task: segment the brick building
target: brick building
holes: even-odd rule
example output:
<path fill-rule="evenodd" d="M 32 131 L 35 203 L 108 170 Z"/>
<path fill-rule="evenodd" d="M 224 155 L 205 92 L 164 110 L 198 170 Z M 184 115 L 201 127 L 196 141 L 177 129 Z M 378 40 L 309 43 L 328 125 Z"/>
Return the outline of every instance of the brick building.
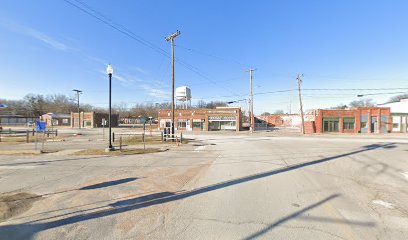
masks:
<path fill-rule="evenodd" d="M 302 124 L 301 118 L 299 114 L 272 114 L 274 115 L 266 116 L 256 116 L 256 118 L 262 121 L 267 123 L 269 127 L 273 127 L 294 128 L 301 128 L 301 124 Z M 306 111 L 304 114 L 304 118 L 306 122 L 310 122 L 315 121 L 315 117 L 318 113 L 314 110 L 309 110 L 311 111 Z"/>
<path fill-rule="evenodd" d="M 80 123 L 81 128 L 91 128 L 102 127 L 102 124 L 104 118 L 107 122 L 109 118 L 109 114 L 105 113 L 89 112 L 81 112 L 80 115 Z M 78 127 L 79 118 L 78 117 L 78 113 L 71 112 L 70 119 L 71 117 L 71 127 L 74 128 Z M 117 114 L 112 114 L 111 125 L 111 127 L 118 127 L 119 123 L 119 115 Z M 105 126 L 108 126 L 108 122 L 107 125 Z"/>
<path fill-rule="evenodd" d="M 227 130 L 240 131 L 242 124 L 242 113 L 240 108 L 234 107 L 218 107 L 215 109 L 175 109 L 175 129 L 181 131 L 210 131 Z M 171 110 L 163 109 L 158 112 L 159 129 L 163 129 L 171 126 Z"/>
<path fill-rule="evenodd" d="M 70 114 L 58 113 L 49 113 L 42 115 L 40 118 L 41 121 L 45 121 L 48 127 L 49 126 L 70 126 L 71 124 L 71 116 Z"/>
<path fill-rule="evenodd" d="M 314 128 L 316 133 L 326 133 L 330 132 L 347 133 L 387 133 L 392 131 L 392 120 L 390 108 L 374 107 L 363 107 L 359 108 L 346 110 L 319 110 L 314 123 Z M 305 130 L 310 130 L 310 126 L 305 128 Z"/>

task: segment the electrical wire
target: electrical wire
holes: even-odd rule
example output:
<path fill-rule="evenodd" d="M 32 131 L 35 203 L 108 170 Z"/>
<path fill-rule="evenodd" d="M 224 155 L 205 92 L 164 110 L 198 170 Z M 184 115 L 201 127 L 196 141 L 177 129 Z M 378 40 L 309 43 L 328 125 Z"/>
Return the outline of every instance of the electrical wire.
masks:
<path fill-rule="evenodd" d="M 185 47 L 177 44 L 178 45 L 174 45 L 177 47 L 188 51 L 193 52 L 206 56 L 218 59 L 224 61 L 228 62 L 232 62 L 236 64 L 246 68 L 247 66 L 247 65 L 242 63 L 238 61 L 233 59 L 229 59 L 222 57 L 217 56 L 212 54 L 208 54 L 201 51 L 200 51 L 190 48 Z"/>
<path fill-rule="evenodd" d="M 117 24 L 104 15 L 98 11 L 94 10 L 91 6 L 79 0 L 72 0 L 76 2 L 75 3 L 70 0 L 62 0 L 74 7 L 91 16 L 112 28 L 127 36 L 145 46 L 150 48 L 160 54 L 166 57 L 171 58 L 171 56 L 168 52 L 161 48 L 148 41 L 137 35 L 127 28 L 122 25 Z M 208 75 L 203 73 L 202 71 L 181 59 L 176 57 L 175 59 L 177 63 L 201 77 L 211 83 L 219 86 L 238 97 L 238 95 L 229 89 L 221 85 L 217 84 L 217 82 L 211 79 Z"/>

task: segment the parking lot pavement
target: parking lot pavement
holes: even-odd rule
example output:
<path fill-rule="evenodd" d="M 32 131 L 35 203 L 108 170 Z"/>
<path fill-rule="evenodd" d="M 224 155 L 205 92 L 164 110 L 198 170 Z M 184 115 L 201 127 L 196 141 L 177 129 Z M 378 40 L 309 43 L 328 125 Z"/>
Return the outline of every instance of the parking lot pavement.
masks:
<path fill-rule="evenodd" d="M 145 155 L 110 157 L 97 156 L 81 157 L 47 156 L 33 157 L 1 156 L 0 161 L 0 189 L 2 193 L 20 191 L 41 196 L 28 211 L 15 216 L 0 224 L 0 235 L 6 239 L 63 239 L 67 238 L 84 239 L 297 239 L 404 239 L 408 234 L 408 193 L 406 189 L 408 182 L 408 144 L 405 139 L 381 138 L 301 137 L 262 136 L 237 134 L 192 135 L 196 139 L 185 145 L 166 152 Z"/>

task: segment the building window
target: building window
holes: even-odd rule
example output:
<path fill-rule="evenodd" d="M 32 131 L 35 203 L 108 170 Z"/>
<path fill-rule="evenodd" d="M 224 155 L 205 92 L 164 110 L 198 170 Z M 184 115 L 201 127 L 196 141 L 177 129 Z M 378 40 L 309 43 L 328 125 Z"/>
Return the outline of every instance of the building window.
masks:
<path fill-rule="evenodd" d="M 339 119 L 337 118 L 324 118 L 323 121 L 323 131 L 326 132 L 338 132 L 339 130 Z"/>
<path fill-rule="evenodd" d="M 354 130 L 355 120 L 355 118 L 344 118 L 343 121 L 343 129 L 346 130 Z"/>
<path fill-rule="evenodd" d="M 204 120 L 193 120 L 193 128 L 198 129 L 199 129 L 203 130 L 204 124 Z"/>
<path fill-rule="evenodd" d="M 171 126 L 171 120 L 169 119 L 161 119 L 160 122 L 160 128 L 170 128 Z"/>
<path fill-rule="evenodd" d="M 187 124 L 187 120 L 178 120 L 178 128 L 186 128 Z"/>

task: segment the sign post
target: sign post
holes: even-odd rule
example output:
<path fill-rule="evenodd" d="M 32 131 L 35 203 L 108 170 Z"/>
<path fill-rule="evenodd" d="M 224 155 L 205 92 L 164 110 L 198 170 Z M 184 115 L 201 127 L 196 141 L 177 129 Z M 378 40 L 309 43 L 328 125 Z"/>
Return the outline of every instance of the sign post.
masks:
<path fill-rule="evenodd" d="M 103 142 L 105 139 L 105 128 L 106 122 L 105 118 L 102 118 L 102 123 L 101 124 L 103 127 Z"/>
<path fill-rule="evenodd" d="M 152 136 L 152 116 L 149 116 L 150 126 L 150 136 Z"/>
<path fill-rule="evenodd" d="M 45 138 L 46 124 L 46 122 L 44 122 L 38 121 L 36 124 L 36 133 L 37 131 L 36 137 L 35 150 L 37 150 L 38 138 L 38 134 L 39 132 L 43 132 L 43 135 L 41 151 L 43 151 Z"/>

